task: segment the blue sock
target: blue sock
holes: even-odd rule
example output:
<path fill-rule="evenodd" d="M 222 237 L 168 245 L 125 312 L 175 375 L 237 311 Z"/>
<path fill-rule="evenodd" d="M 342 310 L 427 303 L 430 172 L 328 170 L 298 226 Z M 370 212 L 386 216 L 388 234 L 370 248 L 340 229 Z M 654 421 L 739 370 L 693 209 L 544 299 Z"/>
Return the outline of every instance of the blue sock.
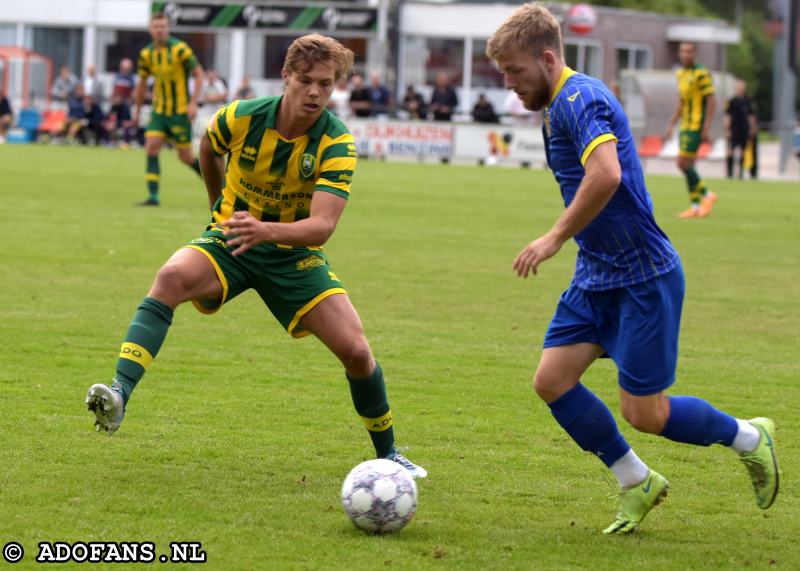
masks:
<path fill-rule="evenodd" d="M 581 448 L 596 455 L 609 467 L 629 451 L 630 447 L 619 431 L 613 416 L 607 406 L 595 395 L 579 382 L 576 386 L 548 405 L 555 419 Z"/>
<path fill-rule="evenodd" d="M 735 418 L 716 409 L 703 399 L 689 396 L 668 397 L 670 405 L 670 414 L 661 436 L 677 442 L 706 446 L 718 443 L 727 446 L 731 445 L 738 431 L 738 425 Z"/>

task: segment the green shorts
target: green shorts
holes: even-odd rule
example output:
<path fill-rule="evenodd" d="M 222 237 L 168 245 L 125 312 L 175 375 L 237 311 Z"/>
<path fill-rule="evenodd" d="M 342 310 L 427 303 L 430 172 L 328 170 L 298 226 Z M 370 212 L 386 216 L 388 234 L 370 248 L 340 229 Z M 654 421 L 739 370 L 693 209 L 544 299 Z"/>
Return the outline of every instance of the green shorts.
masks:
<path fill-rule="evenodd" d="M 148 123 L 144 136 L 158 136 L 171 139 L 178 147 L 191 145 L 191 136 L 192 138 L 191 123 L 187 114 L 164 115 L 159 113 L 153 112 Z"/>
<path fill-rule="evenodd" d="M 218 230 L 208 230 L 185 246 L 198 250 L 205 254 L 213 265 L 223 288 L 221 300 L 193 300 L 194 306 L 203 313 L 209 314 L 218 311 L 222 305 L 248 289 L 253 288 L 260 296 L 271 312 L 292 337 L 299 338 L 310 334 L 299 325 L 301 318 L 324 299 L 335 294 L 347 294 L 345 289 L 331 270 L 327 257 L 321 250 L 281 248 L 272 244 L 261 243 L 235 258 L 226 243 L 224 234 Z"/>
<path fill-rule="evenodd" d="M 679 155 L 691 158 L 696 158 L 701 142 L 701 131 L 691 130 L 681 130 L 679 134 Z"/>

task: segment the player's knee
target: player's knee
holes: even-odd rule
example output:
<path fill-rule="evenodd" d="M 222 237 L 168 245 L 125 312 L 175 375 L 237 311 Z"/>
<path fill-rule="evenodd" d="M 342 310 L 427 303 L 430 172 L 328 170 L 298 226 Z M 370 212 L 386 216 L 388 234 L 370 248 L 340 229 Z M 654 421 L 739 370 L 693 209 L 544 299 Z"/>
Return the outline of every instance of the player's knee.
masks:
<path fill-rule="evenodd" d="M 152 291 L 171 298 L 177 303 L 183 302 L 188 292 L 188 281 L 181 268 L 176 264 L 168 263 L 161 267 L 156 276 Z"/>
<path fill-rule="evenodd" d="M 667 419 L 658 409 L 649 408 L 644 408 L 628 405 L 626 406 L 623 402 L 622 411 L 623 417 L 632 427 L 641 432 L 653 434 L 659 434 L 662 432 Z"/>
<path fill-rule="evenodd" d="M 542 400 L 548 403 L 554 401 L 570 388 L 570 383 L 566 382 L 564 378 L 550 371 L 539 368 L 534 376 L 532 385 L 535 392 Z"/>
<path fill-rule="evenodd" d="M 348 344 L 341 352 L 339 356 L 348 372 L 356 378 L 366 378 L 371 374 L 373 366 L 373 357 L 369 346 L 364 339 Z"/>

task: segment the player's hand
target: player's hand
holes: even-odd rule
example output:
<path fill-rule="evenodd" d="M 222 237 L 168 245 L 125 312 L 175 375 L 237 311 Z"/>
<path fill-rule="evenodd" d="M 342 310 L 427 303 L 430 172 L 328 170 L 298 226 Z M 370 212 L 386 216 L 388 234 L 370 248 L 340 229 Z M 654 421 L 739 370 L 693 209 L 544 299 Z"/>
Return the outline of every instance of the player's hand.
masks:
<path fill-rule="evenodd" d="M 187 116 L 190 121 L 194 120 L 197 114 L 197 108 L 198 108 L 197 104 L 193 102 L 189 102 L 187 106 Z"/>
<path fill-rule="evenodd" d="M 701 142 L 705 143 L 709 143 L 711 142 L 710 133 L 710 128 L 706 127 L 701 132 Z"/>
<path fill-rule="evenodd" d="M 231 218 L 221 225 L 226 228 L 224 232 L 225 237 L 230 237 L 227 241 L 228 247 L 233 248 L 232 255 L 236 256 L 245 252 L 254 246 L 267 240 L 265 233 L 265 224 L 252 216 L 249 212 L 243 211 L 236 211 Z"/>
<path fill-rule="evenodd" d="M 517 256 L 513 264 L 513 268 L 520 277 L 527 278 L 529 273 L 536 275 L 540 264 L 555 255 L 561 249 L 561 243 L 554 239 L 549 235 L 545 235 L 528 244 Z"/>

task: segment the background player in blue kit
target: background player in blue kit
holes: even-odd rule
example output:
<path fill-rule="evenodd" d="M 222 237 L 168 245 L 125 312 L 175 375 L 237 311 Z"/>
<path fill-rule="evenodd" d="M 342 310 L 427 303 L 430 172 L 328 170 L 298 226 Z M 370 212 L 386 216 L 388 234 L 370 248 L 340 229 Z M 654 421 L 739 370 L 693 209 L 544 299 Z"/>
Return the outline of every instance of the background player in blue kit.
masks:
<path fill-rule="evenodd" d="M 536 273 L 540 264 L 556 254 L 567 240 L 573 237 L 579 246 L 574 279 L 562 295 L 544 340 L 544 348 L 534 382 L 536 393 L 548 404 L 554 417 L 580 447 L 597 455 L 616 476 L 620 485 L 620 507 L 616 519 L 604 532 L 608 534 L 629 534 L 668 493 L 668 481 L 640 460 L 620 433 L 611 412 L 601 400 L 579 382 L 582 374 L 597 357 L 609 356 L 618 367 L 622 415 L 634 428 L 680 442 L 705 446 L 717 443 L 734 448 L 749 471 L 759 508 L 766 509 L 773 503 L 778 490 L 778 473 L 774 447 L 774 421 L 764 418 L 740 421 L 694 396 L 666 396 L 665 392 L 675 380 L 679 326 L 684 292 L 684 277 L 679 256 L 656 222 L 628 122 L 617 100 L 600 81 L 577 73 L 564 65 L 560 26 L 551 13 L 540 4 L 526 4 L 517 9 L 500 27 L 488 42 L 487 55 L 496 61 L 508 88 L 514 90 L 529 110 L 544 110 L 544 135 L 548 163 L 560 187 L 566 208 L 549 232 L 525 246 L 512 265 L 521 278 Z"/>

